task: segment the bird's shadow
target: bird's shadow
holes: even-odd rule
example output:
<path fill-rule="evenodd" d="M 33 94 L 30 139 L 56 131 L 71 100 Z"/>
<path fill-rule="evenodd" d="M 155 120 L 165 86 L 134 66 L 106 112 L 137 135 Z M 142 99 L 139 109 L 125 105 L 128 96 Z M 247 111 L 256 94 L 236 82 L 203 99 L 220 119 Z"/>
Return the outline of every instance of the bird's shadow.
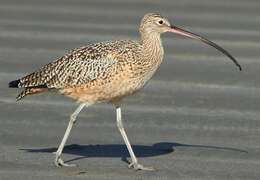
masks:
<path fill-rule="evenodd" d="M 127 159 L 129 156 L 126 146 L 123 144 L 116 144 L 96 145 L 84 145 L 72 144 L 64 147 L 63 154 L 69 154 L 81 156 L 67 161 L 68 162 L 86 158 L 97 157 L 114 157 L 121 158 L 125 162 L 130 163 Z M 150 145 L 152 146 L 146 145 L 133 145 L 132 147 L 134 152 L 137 157 L 149 157 L 162 155 L 172 153 L 177 147 L 198 148 L 202 148 L 220 150 L 233 151 L 243 153 L 248 153 L 247 151 L 240 149 L 233 148 L 227 147 L 209 146 L 203 145 L 196 145 L 184 144 L 173 142 L 161 142 Z M 31 153 L 53 153 L 57 150 L 56 146 L 51 148 L 36 148 L 32 149 L 28 148 L 20 149 Z"/>

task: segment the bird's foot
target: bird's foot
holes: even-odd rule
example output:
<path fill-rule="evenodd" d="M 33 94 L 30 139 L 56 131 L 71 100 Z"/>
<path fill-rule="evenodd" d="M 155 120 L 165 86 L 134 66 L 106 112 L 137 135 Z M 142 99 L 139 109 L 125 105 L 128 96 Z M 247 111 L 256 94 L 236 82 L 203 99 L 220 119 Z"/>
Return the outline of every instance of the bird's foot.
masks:
<path fill-rule="evenodd" d="M 132 168 L 135 170 L 142 170 L 148 171 L 152 171 L 156 170 L 152 167 L 145 167 L 142 165 L 136 162 L 131 162 L 133 163 L 129 164 L 129 166 L 127 167 Z"/>
<path fill-rule="evenodd" d="M 55 161 L 54 162 L 57 167 L 75 167 L 78 165 L 74 164 L 68 164 L 63 161 L 60 156 L 56 156 Z"/>

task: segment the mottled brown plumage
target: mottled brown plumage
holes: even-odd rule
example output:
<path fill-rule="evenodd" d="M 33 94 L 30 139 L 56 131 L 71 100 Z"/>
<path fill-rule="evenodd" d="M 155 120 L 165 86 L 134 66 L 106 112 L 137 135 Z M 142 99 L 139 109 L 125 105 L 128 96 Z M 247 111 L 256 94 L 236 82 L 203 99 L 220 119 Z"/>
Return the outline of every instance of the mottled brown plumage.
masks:
<path fill-rule="evenodd" d="M 117 125 L 122 136 L 126 144 L 132 160 L 130 167 L 137 169 L 150 170 L 153 168 L 146 168 L 138 163 L 124 130 L 121 118 L 120 102 L 122 98 L 135 92 L 142 88 L 155 72 L 163 60 L 164 51 L 161 42 L 160 35 L 165 32 L 172 32 L 202 41 L 216 48 L 226 55 L 241 69 L 240 65 L 237 62 L 228 52 L 214 43 L 204 38 L 174 26 L 171 26 L 168 20 L 157 13 L 150 13 L 145 15 L 141 22 L 139 30 L 141 37 L 138 41 L 127 40 L 109 41 L 92 44 L 72 50 L 71 52 L 57 60 L 46 65 L 32 73 L 15 81 L 10 82 L 9 86 L 14 87 L 25 88 L 18 96 L 17 101 L 28 95 L 44 92 L 50 89 L 55 89 L 66 96 L 76 99 L 81 104 L 71 116 L 70 122 L 66 131 L 63 139 L 56 154 L 55 163 L 58 166 L 70 166 L 61 160 L 61 154 L 73 124 L 78 114 L 84 106 L 88 106 L 100 102 L 108 102 L 112 103 L 116 106 L 117 114 Z"/>
<path fill-rule="evenodd" d="M 161 48 L 161 44 L 157 42 L 154 44 L 159 47 L 153 52 L 148 50 L 146 58 L 141 55 L 145 53 L 145 48 L 140 42 L 127 40 L 104 42 L 93 44 L 73 50 L 72 52 L 55 61 L 44 66 L 38 70 L 20 79 L 18 86 L 26 88 L 18 98 L 19 99 L 31 93 L 26 94 L 27 89 L 39 88 L 40 87 L 59 90 L 62 93 L 82 102 L 87 101 L 95 102 L 108 101 L 132 93 L 142 87 L 146 80 L 151 77 L 151 70 L 154 71 L 155 65 L 158 66 L 162 59 L 163 51 Z M 152 56 L 156 62 L 151 63 Z"/>

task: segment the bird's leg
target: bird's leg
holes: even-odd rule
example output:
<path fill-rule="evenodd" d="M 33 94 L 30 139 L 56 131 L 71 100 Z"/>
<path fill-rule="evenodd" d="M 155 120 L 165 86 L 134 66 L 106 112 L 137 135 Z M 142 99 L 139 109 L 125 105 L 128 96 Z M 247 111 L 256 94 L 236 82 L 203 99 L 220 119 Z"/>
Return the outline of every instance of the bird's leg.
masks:
<path fill-rule="evenodd" d="M 78 115 L 83 108 L 85 105 L 86 107 L 86 103 L 81 103 L 83 104 L 80 104 L 78 108 L 71 114 L 69 123 L 67 127 L 66 131 L 62 140 L 56 153 L 54 154 L 56 155 L 55 160 L 55 165 L 58 167 L 64 166 L 71 167 L 76 166 L 73 164 L 68 164 L 64 163 L 64 162 L 61 157 L 62 152 L 69 135 L 74 123 L 76 122 L 77 115 Z"/>
<path fill-rule="evenodd" d="M 118 106 L 116 106 L 117 120 L 117 126 L 121 134 L 126 145 L 130 155 L 131 159 L 131 163 L 129 164 L 129 168 L 134 168 L 136 170 L 155 170 L 151 167 L 144 167 L 143 165 L 139 164 L 137 159 L 134 153 L 132 148 L 125 131 L 123 125 L 121 115 L 121 108 Z"/>

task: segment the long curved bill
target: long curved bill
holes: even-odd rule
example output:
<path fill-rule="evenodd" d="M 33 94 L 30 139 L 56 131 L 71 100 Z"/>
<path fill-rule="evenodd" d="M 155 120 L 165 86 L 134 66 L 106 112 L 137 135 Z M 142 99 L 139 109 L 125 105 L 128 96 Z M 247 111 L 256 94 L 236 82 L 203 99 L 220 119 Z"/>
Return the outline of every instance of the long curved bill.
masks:
<path fill-rule="evenodd" d="M 201 41 L 215 48 L 220 51 L 231 59 L 239 69 L 241 72 L 242 68 L 241 66 L 234 57 L 224 49 L 215 43 L 205 38 L 195 34 L 183 29 L 179 28 L 175 26 L 171 26 L 171 29 L 170 27 L 169 32 L 171 32 L 184 36 Z"/>

